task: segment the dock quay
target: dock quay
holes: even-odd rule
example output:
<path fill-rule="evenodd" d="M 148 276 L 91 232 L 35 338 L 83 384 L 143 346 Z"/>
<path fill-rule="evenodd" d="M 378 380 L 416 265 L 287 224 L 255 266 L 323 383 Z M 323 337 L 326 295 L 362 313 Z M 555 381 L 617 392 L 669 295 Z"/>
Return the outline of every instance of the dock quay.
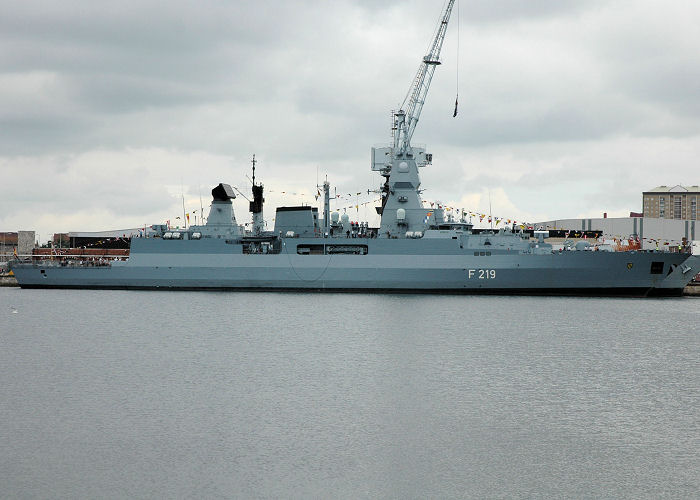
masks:
<path fill-rule="evenodd" d="M 17 281 L 13 275 L 5 274 L 1 275 L 0 276 L 0 287 L 9 287 L 18 286 L 18 285 Z"/>

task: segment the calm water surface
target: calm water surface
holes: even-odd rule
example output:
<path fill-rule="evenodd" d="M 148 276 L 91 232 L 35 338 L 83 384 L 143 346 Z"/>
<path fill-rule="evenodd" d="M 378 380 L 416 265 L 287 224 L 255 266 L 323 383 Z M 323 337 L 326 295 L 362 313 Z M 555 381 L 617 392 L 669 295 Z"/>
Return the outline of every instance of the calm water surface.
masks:
<path fill-rule="evenodd" d="M 84 291 L 50 291 L 3 288 L 0 299 L 0 497 L 19 498 L 227 497 L 232 498 L 699 498 L 700 472 L 700 299 L 631 300 L 623 299 L 529 298 L 398 295 Z"/>

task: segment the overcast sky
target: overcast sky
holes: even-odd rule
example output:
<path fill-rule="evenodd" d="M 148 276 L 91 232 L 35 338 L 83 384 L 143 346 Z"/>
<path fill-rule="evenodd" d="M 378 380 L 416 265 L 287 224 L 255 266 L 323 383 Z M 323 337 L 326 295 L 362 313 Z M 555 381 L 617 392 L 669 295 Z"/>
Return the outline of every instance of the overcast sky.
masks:
<path fill-rule="evenodd" d="M 390 112 L 402 102 L 438 21 L 443 0 L 225 1 L 129 1 L 113 2 L 60 1 L 15 2 L 0 0 L 0 171 L 2 175 L 0 231 L 36 230 L 45 241 L 52 232 L 125 228 L 159 223 L 182 214 L 182 192 L 189 213 L 209 204 L 211 187 L 225 181 L 249 193 L 250 156 L 259 158 L 257 176 L 266 185 L 266 217 L 272 219 L 275 205 L 313 203 L 317 178 L 327 177 L 340 194 L 363 192 L 360 203 L 372 200 L 381 178 L 370 171 L 370 147 L 390 141 Z M 461 0 L 452 18 L 438 68 L 413 141 L 434 153 L 434 165 L 421 170 L 425 199 L 477 211 L 487 211 L 490 196 L 494 215 L 531 221 L 574 217 L 625 216 L 641 209 L 641 192 L 658 185 L 700 184 L 700 1 L 606 0 Z M 247 203 L 241 196 L 235 201 L 239 222 L 248 222 Z M 372 217 L 371 202 L 355 212 L 357 220 Z M 460 104 L 457 118 L 451 117 L 457 90 Z"/>

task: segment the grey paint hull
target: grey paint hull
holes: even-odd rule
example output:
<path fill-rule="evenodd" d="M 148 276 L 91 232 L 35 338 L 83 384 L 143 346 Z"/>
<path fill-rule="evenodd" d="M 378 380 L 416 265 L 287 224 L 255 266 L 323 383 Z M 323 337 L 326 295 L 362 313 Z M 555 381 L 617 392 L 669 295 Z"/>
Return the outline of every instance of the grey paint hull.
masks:
<path fill-rule="evenodd" d="M 401 240 L 349 240 L 355 243 L 368 244 L 368 255 L 297 255 L 295 246 L 304 243 L 319 243 L 318 239 L 296 239 L 293 244 L 287 243 L 280 254 L 242 254 L 239 245 L 226 245 L 221 241 L 195 242 L 136 241 L 128 261 L 100 267 L 58 266 L 25 264 L 12 266 L 20 286 L 38 288 L 187 289 L 292 290 L 507 294 L 633 295 L 681 295 L 684 287 L 700 269 L 700 259 L 685 254 L 636 252 L 558 252 L 539 255 L 504 251 L 487 256 L 477 256 L 451 242 L 432 242 Z M 663 263 L 662 272 L 651 274 L 652 262 Z M 397 245 L 403 251 L 399 254 L 387 252 Z"/>

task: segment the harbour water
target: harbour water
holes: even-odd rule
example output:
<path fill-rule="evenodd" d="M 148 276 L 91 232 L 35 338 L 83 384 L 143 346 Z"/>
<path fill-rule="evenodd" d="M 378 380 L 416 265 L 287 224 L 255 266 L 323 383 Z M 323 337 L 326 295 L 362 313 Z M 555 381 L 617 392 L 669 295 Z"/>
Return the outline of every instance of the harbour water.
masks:
<path fill-rule="evenodd" d="M 237 497 L 245 498 L 698 498 L 700 461 L 700 298 L 626 299 L 349 294 L 137 292 L 128 291 L 30 290 L 0 287 L 0 496 L 15 498 Z"/>

